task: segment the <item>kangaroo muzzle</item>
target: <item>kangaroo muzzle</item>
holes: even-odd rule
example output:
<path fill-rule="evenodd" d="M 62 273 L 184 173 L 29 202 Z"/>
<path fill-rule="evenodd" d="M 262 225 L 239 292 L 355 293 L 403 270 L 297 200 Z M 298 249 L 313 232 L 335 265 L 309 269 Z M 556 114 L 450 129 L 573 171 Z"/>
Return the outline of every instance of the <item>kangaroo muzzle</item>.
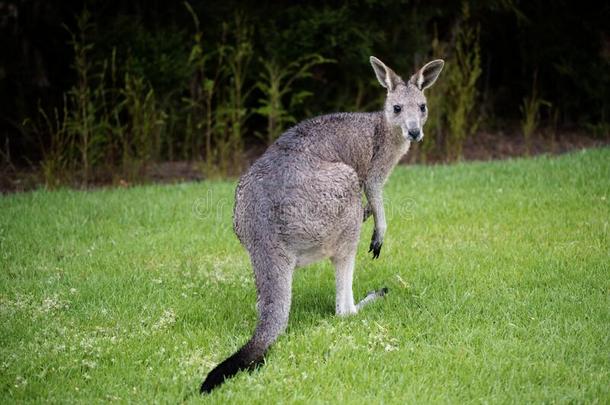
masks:
<path fill-rule="evenodd" d="M 417 120 L 409 120 L 406 125 L 407 129 L 407 137 L 412 141 L 419 142 L 421 141 L 423 137 L 423 133 Z"/>
<path fill-rule="evenodd" d="M 423 135 L 420 129 L 418 128 L 408 129 L 408 135 L 411 139 L 413 141 L 420 142 L 423 137 Z"/>

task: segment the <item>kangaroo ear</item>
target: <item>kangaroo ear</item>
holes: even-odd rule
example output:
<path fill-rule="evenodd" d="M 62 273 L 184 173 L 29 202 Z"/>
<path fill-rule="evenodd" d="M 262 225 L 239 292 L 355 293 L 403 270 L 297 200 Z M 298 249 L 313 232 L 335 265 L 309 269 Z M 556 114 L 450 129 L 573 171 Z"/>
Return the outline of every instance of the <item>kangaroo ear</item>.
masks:
<path fill-rule="evenodd" d="M 370 58 L 370 62 L 373 68 L 379 83 L 390 91 L 394 90 L 394 89 L 398 83 L 402 82 L 402 79 L 381 61 L 372 55 Z"/>
<path fill-rule="evenodd" d="M 425 89 L 433 85 L 442 70 L 445 62 L 441 59 L 437 59 L 427 63 L 416 73 L 411 77 L 410 82 L 423 91 Z"/>

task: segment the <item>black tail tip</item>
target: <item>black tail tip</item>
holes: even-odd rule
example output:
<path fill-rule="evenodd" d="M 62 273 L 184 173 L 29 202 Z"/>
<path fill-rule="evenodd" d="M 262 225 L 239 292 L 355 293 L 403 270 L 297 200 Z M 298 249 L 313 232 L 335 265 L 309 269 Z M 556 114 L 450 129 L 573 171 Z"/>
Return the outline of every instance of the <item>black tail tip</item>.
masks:
<path fill-rule="evenodd" d="M 233 376 L 242 370 L 251 370 L 263 362 L 263 355 L 253 355 L 252 350 L 246 345 L 213 369 L 207 376 L 200 387 L 200 394 L 208 394 L 227 379 Z"/>
<path fill-rule="evenodd" d="M 226 370 L 220 370 L 217 368 L 210 372 L 206 378 L 202 383 L 200 387 L 200 394 L 203 395 L 211 393 L 212 390 L 224 382 L 226 378 L 224 371 L 226 372 Z M 230 375 L 233 374 L 238 370 L 234 370 L 232 374 L 226 373 Z"/>
<path fill-rule="evenodd" d="M 207 376 L 201 385 L 200 390 L 200 394 L 208 394 L 227 379 L 233 376 L 240 371 L 248 368 L 248 362 L 246 361 L 247 355 L 246 350 L 242 348 L 234 354 L 215 367 Z"/>
<path fill-rule="evenodd" d="M 215 386 L 209 383 L 208 379 L 207 379 L 205 380 L 204 380 L 200 387 L 200 389 L 199 391 L 201 395 L 206 395 L 210 393 L 212 393 L 211 392 Z"/>

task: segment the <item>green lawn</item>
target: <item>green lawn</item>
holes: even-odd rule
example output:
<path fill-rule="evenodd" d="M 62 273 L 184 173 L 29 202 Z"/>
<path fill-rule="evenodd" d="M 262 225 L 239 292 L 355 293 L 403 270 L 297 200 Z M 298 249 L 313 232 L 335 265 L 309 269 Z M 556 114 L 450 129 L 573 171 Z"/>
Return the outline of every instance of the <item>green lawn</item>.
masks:
<path fill-rule="evenodd" d="M 364 226 L 355 279 L 356 300 L 372 289 L 388 285 L 390 293 L 355 316 L 343 320 L 334 317 L 334 274 L 327 261 L 301 270 L 295 276 L 293 305 L 288 329 L 268 354 L 266 365 L 253 373 L 241 373 L 204 400 L 213 403 L 310 403 L 450 403 L 610 402 L 610 148 L 559 156 L 486 163 L 465 163 L 447 166 L 397 168 L 385 188 L 388 231 L 380 259 L 373 262 L 367 252 L 373 222 Z M 0 197 L 0 402 L 165 402 L 198 401 L 197 388 L 207 372 L 247 340 L 255 324 L 255 292 L 248 258 L 231 230 L 232 203 L 235 181 L 88 191 L 42 191 Z"/>

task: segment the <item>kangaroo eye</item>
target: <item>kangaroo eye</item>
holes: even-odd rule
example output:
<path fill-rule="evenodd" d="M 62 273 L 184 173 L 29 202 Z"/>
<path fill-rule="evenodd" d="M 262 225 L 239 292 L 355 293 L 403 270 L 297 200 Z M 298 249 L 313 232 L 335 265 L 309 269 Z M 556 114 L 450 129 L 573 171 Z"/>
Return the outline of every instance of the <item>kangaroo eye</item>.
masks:
<path fill-rule="evenodd" d="M 401 106 L 399 105 L 394 105 L 393 107 L 394 113 L 396 113 L 397 114 L 401 112 Z"/>
<path fill-rule="evenodd" d="M 426 112 L 426 104 L 422 104 L 418 107 L 420 107 L 420 111 L 423 113 L 424 112 Z"/>

